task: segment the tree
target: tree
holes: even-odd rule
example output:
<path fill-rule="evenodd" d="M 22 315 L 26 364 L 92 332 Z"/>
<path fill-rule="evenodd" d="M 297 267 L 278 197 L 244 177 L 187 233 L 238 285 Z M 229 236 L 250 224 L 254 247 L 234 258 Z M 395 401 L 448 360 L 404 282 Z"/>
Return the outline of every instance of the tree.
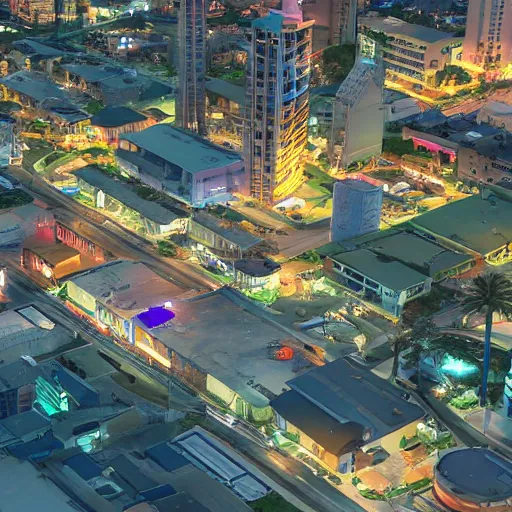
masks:
<path fill-rule="evenodd" d="M 485 313 L 484 361 L 483 362 L 482 383 L 480 397 L 480 406 L 484 407 L 487 400 L 487 390 L 491 351 L 491 341 L 493 313 L 498 312 L 502 314 L 508 314 L 512 312 L 512 282 L 508 276 L 495 272 L 490 272 L 473 279 L 463 303 L 464 309 L 468 312 L 478 312 Z"/>

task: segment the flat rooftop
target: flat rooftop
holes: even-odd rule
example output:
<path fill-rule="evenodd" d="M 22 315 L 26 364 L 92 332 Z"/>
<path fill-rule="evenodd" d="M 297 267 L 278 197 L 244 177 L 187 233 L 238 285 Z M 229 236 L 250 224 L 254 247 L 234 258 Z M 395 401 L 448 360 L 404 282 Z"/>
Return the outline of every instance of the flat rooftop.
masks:
<path fill-rule="evenodd" d="M 406 23 L 405 21 L 391 17 L 381 18 L 383 17 L 358 17 L 358 25 L 370 28 L 372 30 L 394 35 L 403 36 L 425 42 L 430 43 L 435 43 L 446 40 L 448 44 L 451 39 L 456 39 L 452 33 L 443 32 L 435 29 L 419 25 Z M 463 38 L 458 38 L 461 42 Z"/>
<path fill-rule="evenodd" d="M 183 289 L 157 275 L 142 263 L 123 260 L 118 260 L 97 267 L 72 278 L 68 282 L 88 293 L 99 302 L 111 308 L 123 317 L 131 319 L 134 315 L 151 307 L 158 306 L 183 293 Z"/>
<path fill-rule="evenodd" d="M 269 398 L 274 398 L 287 388 L 285 382 L 297 375 L 294 361 L 277 361 L 269 357 L 267 343 L 272 342 L 281 342 L 295 338 L 284 329 L 266 319 L 251 302 L 232 290 L 222 289 L 185 301 L 177 301 L 173 306 L 173 310 L 176 315 L 170 326 L 153 328 L 150 332 L 165 345 L 193 363 L 240 395 L 248 402 L 257 407 L 265 407 L 269 402 Z"/>
<path fill-rule="evenodd" d="M 291 389 L 304 397 L 321 409 L 330 416 L 341 422 L 354 422 L 369 430 L 371 437 L 368 441 L 378 439 L 423 417 L 425 413 L 421 408 L 404 400 L 400 396 L 401 392 L 387 381 L 378 377 L 368 370 L 362 368 L 343 357 L 321 367 L 315 368 L 295 378 L 287 383 Z"/>
<path fill-rule="evenodd" d="M 82 509 L 77 504 L 48 478 L 44 478 L 35 466 L 28 462 L 22 462 L 13 457 L 5 457 L 0 460 L 0 478 L 2 482 L 0 489 L 0 501 L 2 505 L 2 512 L 13 512 L 41 510 L 43 504 L 43 509 L 55 512 L 75 512 Z"/>
<path fill-rule="evenodd" d="M 80 255 L 79 251 L 71 247 L 64 244 L 50 243 L 40 240 L 35 235 L 26 239 L 23 244 L 23 248 L 28 250 L 39 256 L 51 265 L 55 266 L 69 259 Z"/>
<path fill-rule="evenodd" d="M 360 191 L 371 191 L 375 190 L 379 188 L 374 185 L 363 180 L 353 179 L 346 179 L 342 180 L 339 180 L 334 184 L 338 186 L 342 185 L 348 187 L 353 190 Z"/>
<path fill-rule="evenodd" d="M 117 200 L 127 207 L 137 212 L 143 217 L 160 225 L 168 225 L 178 218 L 177 214 L 152 201 L 145 200 L 132 191 L 130 187 L 119 181 L 114 180 L 93 166 L 87 166 L 72 173 L 78 178 L 82 180 L 91 186 L 101 190 L 107 195 Z"/>
<path fill-rule="evenodd" d="M 512 225 L 509 220 L 512 216 L 512 203 L 499 198 L 493 195 L 488 199 L 483 199 L 479 194 L 461 200 L 452 202 L 442 207 L 423 214 L 410 221 L 411 225 L 430 232 L 483 255 L 490 253 L 512 242 Z"/>
<path fill-rule="evenodd" d="M 190 173 L 201 172 L 241 162 L 241 158 L 238 154 L 215 145 L 207 140 L 193 134 L 184 131 L 167 124 L 158 124 L 136 133 L 123 134 L 120 139 L 125 139 L 137 146 L 150 152 L 161 158 L 178 166 Z"/>
<path fill-rule="evenodd" d="M 374 240 L 363 246 L 378 254 L 382 254 L 391 258 L 396 259 L 406 264 L 413 265 L 432 278 L 442 271 L 447 270 L 472 260 L 472 257 L 467 254 L 454 252 L 414 234 L 405 232 L 400 232 L 389 236 L 384 236 Z M 353 242 L 357 243 L 357 239 Z"/>
<path fill-rule="evenodd" d="M 481 448 L 466 448 L 449 452 L 442 457 L 436 467 L 436 472 L 442 476 L 442 482 L 453 486 L 453 490 L 460 497 L 483 501 L 499 502 L 512 497 L 512 463 L 489 449 Z"/>
<path fill-rule="evenodd" d="M 367 249 L 357 249 L 352 251 L 344 252 L 331 256 L 332 260 L 359 272 L 369 278 L 392 290 L 401 291 L 411 287 L 425 282 L 426 276 L 402 263 L 379 255 Z"/>
<path fill-rule="evenodd" d="M 247 231 L 236 226 L 230 227 L 224 227 L 225 221 L 205 212 L 197 212 L 192 216 L 192 221 L 202 226 L 231 242 L 246 250 L 260 243 L 262 239 L 253 235 Z"/>

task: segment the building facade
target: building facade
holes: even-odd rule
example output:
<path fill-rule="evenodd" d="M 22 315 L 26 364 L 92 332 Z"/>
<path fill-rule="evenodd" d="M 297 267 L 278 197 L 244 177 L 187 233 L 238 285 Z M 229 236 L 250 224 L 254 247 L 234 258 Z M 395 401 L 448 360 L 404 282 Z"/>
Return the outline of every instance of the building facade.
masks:
<path fill-rule="evenodd" d="M 331 242 L 337 242 L 356 237 L 379 230 L 383 196 L 382 187 L 378 187 L 361 180 L 348 179 L 339 181 L 334 184 L 333 199 L 333 210 L 331 224 Z"/>
<path fill-rule="evenodd" d="M 384 67 L 377 44 L 362 34 L 359 39 L 359 55 L 353 68 L 341 85 L 336 94 L 332 127 L 332 133 L 329 144 L 331 165 L 338 168 L 346 168 L 354 162 L 364 160 L 381 154 L 384 131 L 384 112 L 383 97 Z"/>
<path fill-rule="evenodd" d="M 11 14 L 23 21 L 31 25 L 49 25 L 56 23 L 55 6 L 55 0 L 10 0 L 9 5 Z M 76 19 L 76 2 L 71 0 L 63 0 L 59 3 L 61 7 L 60 19 L 64 21 L 70 21 Z"/>
<path fill-rule="evenodd" d="M 432 28 L 410 24 L 395 18 L 361 17 L 358 21 L 361 31 L 370 37 L 375 37 L 377 33 L 380 40 L 384 35 L 383 55 L 386 71 L 386 78 L 394 82 L 406 83 L 417 88 L 436 89 L 436 72 L 444 69 L 445 65 L 451 64 L 458 54 L 456 50 L 462 43 L 462 39 L 453 37 L 450 33 L 442 32 Z"/>
<path fill-rule="evenodd" d="M 330 45 L 347 44 L 355 44 L 356 40 L 356 19 L 358 4 L 357 0 L 336 0 L 320 1 L 314 0 L 312 1 L 304 0 L 301 5 L 305 21 L 314 20 L 313 33 L 313 51 L 316 52 Z"/>
<path fill-rule="evenodd" d="M 512 21 L 512 3 L 508 0 L 470 0 L 469 4 L 463 50 L 463 60 L 483 67 L 487 69 L 494 67 L 502 68 L 512 62 L 512 32 L 510 28 Z"/>
<path fill-rule="evenodd" d="M 178 39 L 179 55 L 178 69 L 179 85 L 176 109 L 176 118 L 178 125 L 182 128 L 194 131 L 201 135 L 206 135 L 206 122 L 205 118 L 206 100 L 205 82 L 206 78 L 206 15 L 208 3 L 204 0 L 178 0 L 174 3 L 178 13 Z"/>
<path fill-rule="evenodd" d="M 306 148 L 309 110 L 310 60 L 312 44 L 312 31 L 313 21 L 303 22 L 300 14 L 285 12 L 271 12 L 267 17 L 253 21 L 250 38 L 251 49 L 249 60 L 244 145 L 245 161 L 250 177 L 250 192 L 253 197 L 268 204 L 276 203 L 292 194 L 302 184 L 302 153 Z"/>

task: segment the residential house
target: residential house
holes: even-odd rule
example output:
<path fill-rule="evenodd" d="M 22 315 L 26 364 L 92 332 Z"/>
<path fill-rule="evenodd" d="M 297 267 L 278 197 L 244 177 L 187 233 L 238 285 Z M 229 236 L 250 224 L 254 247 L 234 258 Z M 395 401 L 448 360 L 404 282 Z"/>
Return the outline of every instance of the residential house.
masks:
<path fill-rule="evenodd" d="M 388 382 L 378 377 L 368 370 L 345 358 L 340 358 L 321 367 L 315 368 L 287 382 L 290 389 L 271 401 L 275 416 L 275 423 L 283 431 L 296 438 L 299 444 L 336 472 L 349 473 L 371 464 L 377 455 L 397 453 L 402 437 L 411 438 L 416 434 L 417 425 L 425 414 L 421 408 L 401 398 L 401 392 Z"/>

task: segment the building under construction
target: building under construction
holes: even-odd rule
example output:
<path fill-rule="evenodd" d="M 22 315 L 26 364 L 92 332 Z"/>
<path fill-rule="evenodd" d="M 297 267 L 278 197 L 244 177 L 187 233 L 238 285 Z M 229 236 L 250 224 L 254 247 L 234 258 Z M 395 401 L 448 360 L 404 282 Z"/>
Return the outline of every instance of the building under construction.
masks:
<path fill-rule="evenodd" d="M 252 24 L 249 59 L 244 144 L 245 162 L 250 174 L 251 196 L 268 204 L 274 204 L 291 195 L 302 184 L 303 168 L 302 154 L 306 146 L 309 110 L 310 60 L 313 21 L 303 22 L 302 14 L 294 0 L 290 0 L 291 6 L 284 0 L 284 11 L 273 11 L 266 17 L 256 20 Z"/>
<path fill-rule="evenodd" d="M 61 21 L 71 21 L 76 19 L 76 0 L 10 0 L 10 9 L 11 15 L 16 17 L 28 24 L 33 25 L 48 25 L 56 23 L 55 11 L 56 5 L 59 12 Z"/>
<path fill-rule="evenodd" d="M 329 146 L 329 153 L 332 166 L 345 169 L 354 162 L 361 161 L 380 154 L 382 150 L 382 142 L 384 130 L 384 118 L 383 95 L 384 69 L 377 43 L 360 34 L 358 41 L 358 56 L 353 68 L 336 93 L 333 121 L 332 134 Z"/>
<path fill-rule="evenodd" d="M 205 119 L 206 99 L 205 83 L 206 75 L 206 24 L 207 0 L 177 0 L 174 5 L 178 13 L 178 73 L 179 83 L 176 110 L 176 122 L 181 128 L 194 131 L 201 135 L 206 135 L 206 123 Z"/>

